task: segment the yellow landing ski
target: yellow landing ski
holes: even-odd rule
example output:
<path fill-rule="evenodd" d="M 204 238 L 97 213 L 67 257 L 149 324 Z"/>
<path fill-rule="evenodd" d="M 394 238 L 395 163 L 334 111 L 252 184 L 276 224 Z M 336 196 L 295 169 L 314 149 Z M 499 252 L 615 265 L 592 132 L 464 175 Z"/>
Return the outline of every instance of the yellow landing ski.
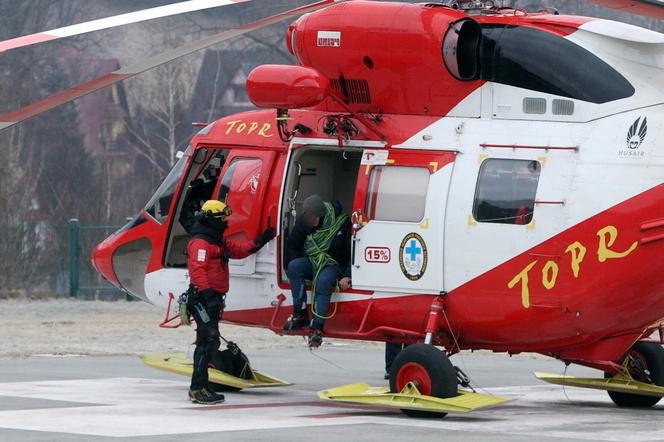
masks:
<path fill-rule="evenodd" d="M 464 413 L 476 410 L 495 406 L 509 401 L 509 399 L 481 394 L 459 389 L 459 395 L 451 398 L 440 398 L 422 395 L 414 384 L 410 383 L 399 393 L 391 393 L 388 387 L 372 387 L 363 383 L 357 383 L 320 391 L 318 394 L 321 399 L 377 406 L 395 407 L 400 409 L 417 410 L 444 413 Z"/>
<path fill-rule="evenodd" d="M 576 387 L 596 389 L 624 393 L 655 396 L 664 397 L 664 387 L 659 386 L 637 381 L 627 375 L 620 373 L 609 379 L 597 378 L 580 378 L 572 376 L 535 372 L 534 375 L 539 379 L 552 384 Z"/>
<path fill-rule="evenodd" d="M 271 377 L 252 369 L 252 379 L 247 379 L 239 378 L 217 370 L 210 368 L 208 372 L 210 382 L 239 389 L 270 387 L 288 386 L 292 384 L 276 378 Z M 141 359 L 145 364 L 154 368 L 186 376 L 191 376 L 193 369 L 193 363 L 189 361 L 184 353 L 167 354 L 163 353 L 154 353 L 152 354 L 141 355 Z"/>

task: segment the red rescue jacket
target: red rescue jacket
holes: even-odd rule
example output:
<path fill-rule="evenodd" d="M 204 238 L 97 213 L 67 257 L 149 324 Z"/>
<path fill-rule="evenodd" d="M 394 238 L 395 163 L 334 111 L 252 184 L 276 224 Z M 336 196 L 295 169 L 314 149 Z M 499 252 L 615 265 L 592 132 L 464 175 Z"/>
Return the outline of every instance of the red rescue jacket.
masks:
<path fill-rule="evenodd" d="M 199 236 L 190 240 L 187 247 L 188 261 L 188 267 L 190 282 L 200 290 L 211 289 L 221 293 L 227 293 L 229 285 L 228 259 L 242 259 L 252 254 L 257 248 L 254 241 L 236 242 L 222 238 L 215 244 L 206 237 Z"/>

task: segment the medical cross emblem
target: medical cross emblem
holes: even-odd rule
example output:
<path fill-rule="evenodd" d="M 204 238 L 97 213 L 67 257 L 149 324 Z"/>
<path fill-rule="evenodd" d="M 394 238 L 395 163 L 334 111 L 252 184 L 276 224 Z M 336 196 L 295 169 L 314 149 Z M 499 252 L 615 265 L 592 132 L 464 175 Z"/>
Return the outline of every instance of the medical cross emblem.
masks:
<path fill-rule="evenodd" d="M 409 233 L 401 242 L 399 257 L 400 266 L 403 273 L 407 278 L 413 281 L 419 280 L 424 274 L 427 268 L 428 254 L 425 243 L 422 237 L 416 233 Z"/>
<path fill-rule="evenodd" d="M 408 255 L 410 255 L 410 260 L 412 261 L 416 261 L 418 255 L 422 252 L 421 248 L 417 247 L 417 241 L 413 239 L 413 240 L 410 241 L 410 246 L 407 248 L 405 250 Z"/>

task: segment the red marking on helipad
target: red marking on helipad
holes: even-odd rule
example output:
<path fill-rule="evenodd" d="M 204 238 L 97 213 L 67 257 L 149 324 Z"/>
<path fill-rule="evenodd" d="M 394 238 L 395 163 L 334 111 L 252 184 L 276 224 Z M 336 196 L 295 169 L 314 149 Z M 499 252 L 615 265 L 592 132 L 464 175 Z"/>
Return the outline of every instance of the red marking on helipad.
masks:
<path fill-rule="evenodd" d="M 306 406 L 326 408 L 347 408 L 366 409 L 366 406 L 318 401 L 302 401 L 298 402 L 278 402 L 256 403 L 249 404 L 227 405 L 202 406 L 186 407 L 185 409 L 204 411 L 221 410 L 231 410 L 257 408 L 270 408 L 291 407 Z"/>
<path fill-rule="evenodd" d="M 350 412 L 332 413 L 322 414 L 302 415 L 297 417 L 309 418 L 318 419 L 341 418 L 352 417 L 364 417 L 368 416 L 379 415 L 396 414 L 398 411 L 374 411 L 372 412 Z"/>

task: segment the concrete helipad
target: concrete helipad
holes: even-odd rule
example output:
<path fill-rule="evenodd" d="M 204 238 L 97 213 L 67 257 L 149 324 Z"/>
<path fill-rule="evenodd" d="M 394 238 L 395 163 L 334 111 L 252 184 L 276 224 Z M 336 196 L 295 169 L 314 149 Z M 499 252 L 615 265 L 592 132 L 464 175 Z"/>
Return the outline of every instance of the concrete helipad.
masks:
<path fill-rule="evenodd" d="M 509 358 L 503 355 L 469 354 L 454 357 L 453 362 L 463 368 L 485 392 L 515 399 L 504 406 L 463 415 L 452 415 L 440 420 L 420 420 L 406 417 L 397 411 L 319 401 L 315 393 L 320 389 L 361 381 L 376 385 L 382 385 L 382 352 L 377 349 L 364 350 L 340 347 L 326 347 L 315 353 L 337 364 L 333 365 L 301 349 L 263 351 L 248 353 L 256 368 L 297 384 L 289 387 L 229 393 L 226 404 L 208 407 L 192 405 L 186 398 L 188 379 L 144 367 L 136 357 L 38 357 L 0 360 L 0 440 L 53 440 L 82 441 L 111 438 L 151 441 L 182 440 L 337 441 L 346 440 L 399 441 L 453 440 L 472 441 L 498 440 L 531 441 L 589 440 L 640 441 L 664 440 L 664 406 L 646 410 L 617 409 L 604 392 L 554 386 L 538 383 L 531 371 L 563 372 L 563 365 L 555 361 L 526 357 Z M 593 370 L 572 369 L 568 374 L 593 375 Z"/>

